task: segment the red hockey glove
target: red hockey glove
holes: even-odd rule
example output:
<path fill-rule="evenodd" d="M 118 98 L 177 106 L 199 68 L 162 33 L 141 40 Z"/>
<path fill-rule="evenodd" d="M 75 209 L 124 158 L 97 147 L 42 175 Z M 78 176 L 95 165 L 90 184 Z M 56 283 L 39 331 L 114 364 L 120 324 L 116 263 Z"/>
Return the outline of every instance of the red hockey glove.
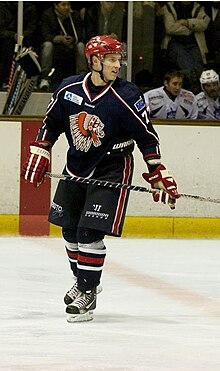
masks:
<path fill-rule="evenodd" d="M 49 151 L 50 143 L 46 141 L 36 141 L 31 143 L 30 142 L 29 151 L 27 156 L 27 160 L 23 165 L 21 174 L 24 178 L 24 179 L 29 181 L 36 187 L 40 185 L 43 182 L 45 173 L 49 170 L 48 169 L 50 161 L 50 153 Z"/>
<path fill-rule="evenodd" d="M 175 181 L 171 175 L 169 175 L 168 171 L 165 167 L 165 166 L 161 164 L 156 169 L 153 173 L 143 173 L 142 175 L 145 180 L 151 184 L 152 188 L 156 188 L 160 190 L 161 191 L 155 192 L 153 194 L 153 198 L 155 202 L 160 202 L 166 204 L 168 204 L 171 209 L 175 209 L 175 204 L 176 200 L 180 197 L 177 190 L 177 185 Z"/>

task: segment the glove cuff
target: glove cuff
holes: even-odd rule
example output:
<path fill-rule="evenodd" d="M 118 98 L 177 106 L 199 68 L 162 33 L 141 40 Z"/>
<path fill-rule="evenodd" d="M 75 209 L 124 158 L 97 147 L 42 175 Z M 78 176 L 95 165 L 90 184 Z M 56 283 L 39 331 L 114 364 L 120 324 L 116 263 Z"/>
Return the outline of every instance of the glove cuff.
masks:
<path fill-rule="evenodd" d="M 29 144 L 35 145 L 39 145 L 43 147 L 44 148 L 49 149 L 53 146 L 52 145 L 49 141 L 43 140 L 38 140 L 35 142 Z"/>
<path fill-rule="evenodd" d="M 50 162 L 50 155 L 49 151 L 39 146 L 34 145 L 30 145 L 30 153 L 36 155 L 42 156 L 49 160 Z"/>

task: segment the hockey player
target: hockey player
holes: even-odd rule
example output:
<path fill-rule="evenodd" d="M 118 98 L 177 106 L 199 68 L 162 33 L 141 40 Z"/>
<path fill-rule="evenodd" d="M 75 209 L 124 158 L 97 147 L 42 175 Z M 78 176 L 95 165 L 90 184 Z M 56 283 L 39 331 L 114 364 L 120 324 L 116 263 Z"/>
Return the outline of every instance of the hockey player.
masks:
<path fill-rule="evenodd" d="M 220 93 L 219 76 L 212 68 L 211 70 L 207 70 L 203 71 L 200 77 L 200 80 L 202 91 L 196 96 L 197 100 L 198 108 L 199 112 L 198 117 L 199 119 L 220 120 L 220 96 L 219 98 Z"/>
<path fill-rule="evenodd" d="M 50 101 L 43 124 L 38 133 L 37 140 L 30 144 L 27 161 L 23 164 L 22 176 L 36 186 L 42 183 L 50 161 L 50 150 L 61 133 L 65 133 L 69 146 L 64 174 L 74 175 L 130 184 L 133 171 L 133 161 L 132 152 L 134 148 L 134 140 L 137 144 L 150 173 L 142 174 L 145 180 L 158 189 L 153 195 L 154 201 L 168 204 L 171 209 L 175 208 L 175 201 L 179 196 L 175 180 L 169 175 L 165 166 L 161 164 L 158 136 L 147 116 L 147 112 L 143 97 L 136 85 L 121 79 L 117 77 L 124 57 L 123 44 L 118 41 L 107 36 L 98 36 L 91 39 L 86 45 L 85 54 L 91 69 L 90 73 L 70 77 L 64 80 Z M 66 249 L 75 282 L 64 298 L 68 322 L 87 321 L 92 319 L 92 312 L 96 307 L 96 298 L 106 253 L 106 248 L 104 242 L 104 235 L 121 236 L 129 194 L 127 190 L 95 186 L 61 180 L 58 185 L 49 215 L 49 222 L 61 226 Z"/>
<path fill-rule="evenodd" d="M 198 113 L 198 109 L 195 95 L 192 92 L 182 88 L 183 81 L 184 75 L 179 71 L 170 71 L 172 72 L 167 72 L 164 78 L 164 86 L 154 89 L 150 90 L 144 94 L 145 101 L 150 110 L 150 118 L 173 119 L 197 119 Z"/>

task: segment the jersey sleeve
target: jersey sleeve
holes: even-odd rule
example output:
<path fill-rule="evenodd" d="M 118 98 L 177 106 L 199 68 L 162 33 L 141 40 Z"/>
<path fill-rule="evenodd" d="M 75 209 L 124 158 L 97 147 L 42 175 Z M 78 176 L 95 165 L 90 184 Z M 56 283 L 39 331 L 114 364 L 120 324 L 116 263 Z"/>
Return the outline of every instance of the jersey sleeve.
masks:
<path fill-rule="evenodd" d="M 192 104 L 192 109 L 191 114 L 189 118 L 190 119 L 197 119 L 198 117 L 198 108 L 197 101 L 196 97 L 195 97 Z"/>
<path fill-rule="evenodd" d="M 62 133 L 65 132 L 65 112 L 63 104 L 62 104 L 59 96 L 59 92 L 55 93 L 54 93 L 49 103 L 47 108 L 45 117 L 43 121 L 43 124 L 39 130 L 37 137 L 37 140 L 45 140 L 51 143 L 52 147 L 57 140 Z"/>
<path fill-rule="evenodd" d="M 144 98 L 146 106 L 149 106 L 149 92 L 145 92 L 144 94 Z"/>
<path fill-rule="evenodd" d="M 129 132 L 130 136 L 134 139 L 139 149 L 142 154 L 144 159 L 147 163 L 154 162 L 160 163 L 160 157 L 159 138 L 157 133 L 153 126 L 151 121 L 149 118 L 149 111 L 146 106 L 144 96 L 134 84 L 128 83 L 129 84 L 126 88 L 126 96 L 118 95 L 118 99 L 120 100 L 122 108 L 120 116 L 122 125 L 125 132 Z"/>
<path fill-rule="evenodd" d="M 163 107 L 164 107 L 164 95 L 161 90 L 161 88 L 156 88 L 158 89 L 154 89 L 150 90 L 144 94 L 145 103 L 146 105 L 149 109 L 149 114 L 150 118 L 158 118 L 156 117 L 162 118 L 165 114 Z"/>

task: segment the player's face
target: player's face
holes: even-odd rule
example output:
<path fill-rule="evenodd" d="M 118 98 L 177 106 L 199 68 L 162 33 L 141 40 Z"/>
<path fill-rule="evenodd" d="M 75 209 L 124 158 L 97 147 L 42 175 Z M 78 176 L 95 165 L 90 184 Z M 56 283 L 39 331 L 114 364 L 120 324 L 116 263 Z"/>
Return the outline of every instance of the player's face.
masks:
<path fill-rule="evenodd" d="M 215 99 L 219 96 L 219 82 L 211 82 L 213 83 L 208 83 L 203 85 L 203 88 L 205 92 L 210 98 Z"/>
<path fill-rule="evenodd" d="M 184 80 L 180 77 L 174 77 L 167 81 L 165 79 L 164 85 L 167 91 L 171 94 L 175 96 L 178 96 L 182 87 L 183 81 Z"/>
<path fill-rule="evenodd" d="M 107 54 L 101 61 L 103 65 L 103 73 L 106 80 L 107 81 L 112 80 L 114 81 L 118 75 L 121 66 L 122 58 L 121 54 L 117 53 L 113 53 L 115 54 Z"/>

